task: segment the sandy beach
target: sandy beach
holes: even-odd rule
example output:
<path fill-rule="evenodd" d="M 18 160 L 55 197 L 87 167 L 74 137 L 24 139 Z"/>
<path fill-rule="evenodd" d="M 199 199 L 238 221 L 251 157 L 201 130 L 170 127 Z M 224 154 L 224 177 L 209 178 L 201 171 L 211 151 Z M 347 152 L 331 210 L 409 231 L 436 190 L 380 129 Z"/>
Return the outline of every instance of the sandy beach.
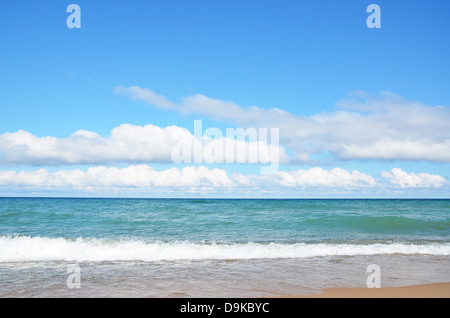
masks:
<path fill-rule="evenodd" d="M 323 293 L 310 295 L 286 295 L 285 298 L 450 298 L 450 282 L 445 283 L 439 283 L 419 285 L 400 287 L 374 288 L 335 288 L 325 289 Z"/>

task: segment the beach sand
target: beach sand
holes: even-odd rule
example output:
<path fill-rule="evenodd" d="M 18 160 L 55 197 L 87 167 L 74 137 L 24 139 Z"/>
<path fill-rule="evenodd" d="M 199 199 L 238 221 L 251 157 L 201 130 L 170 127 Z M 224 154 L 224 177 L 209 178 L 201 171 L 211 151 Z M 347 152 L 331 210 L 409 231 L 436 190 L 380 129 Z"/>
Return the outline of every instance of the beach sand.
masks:
<path fill-rule="evenodd" d="M 375 288 L 335 288 L 325 289 L 323 293 L 310 295 L 285 295 L 284 298 L 450 298 L 450 282 L 448 283 L 439 283 L 399 287 Z"/>

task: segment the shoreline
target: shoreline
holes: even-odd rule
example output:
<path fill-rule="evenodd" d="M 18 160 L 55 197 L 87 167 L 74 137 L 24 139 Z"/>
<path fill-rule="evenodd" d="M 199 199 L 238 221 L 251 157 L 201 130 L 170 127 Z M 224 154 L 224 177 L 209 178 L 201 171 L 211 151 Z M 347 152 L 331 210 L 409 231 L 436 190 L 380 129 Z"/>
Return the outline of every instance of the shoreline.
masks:
<path fill-rule="evenodd" d="M 409 286 L 395 287 L 369 288 L 328 288 L 323 290 L 322 293 L 317 294 L 299 295 L 284 295 L 279 298 L 450 298 L 450 282 L 446 282 L 444 283 L 436 283 L 416 285 Z"/>

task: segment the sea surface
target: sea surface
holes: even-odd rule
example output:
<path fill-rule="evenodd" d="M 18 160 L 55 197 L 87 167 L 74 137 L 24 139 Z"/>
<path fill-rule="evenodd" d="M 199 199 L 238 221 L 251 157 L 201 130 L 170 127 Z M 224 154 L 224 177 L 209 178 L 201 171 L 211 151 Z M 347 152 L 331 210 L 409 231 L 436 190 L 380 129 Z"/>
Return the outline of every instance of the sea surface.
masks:
<path fill-rule="evenodd" d="M 381 287 L 397 286 L 450 281 L 450 200 L 442 199 L 110 199 L 73 198 L 0 198 L 0 297 L 267 297 L 284 295 L 317 293 L 327 287 L 366 287 L 370 274 L 369 265 L 378 265 Z"/>

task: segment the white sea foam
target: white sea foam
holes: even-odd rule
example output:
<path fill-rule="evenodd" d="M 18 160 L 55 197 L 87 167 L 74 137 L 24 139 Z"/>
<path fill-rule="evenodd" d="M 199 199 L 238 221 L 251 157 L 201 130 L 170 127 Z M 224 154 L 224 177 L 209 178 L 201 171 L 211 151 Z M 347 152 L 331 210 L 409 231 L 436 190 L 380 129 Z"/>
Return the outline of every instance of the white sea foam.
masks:
<path fill-rule="evenodd" d="M 54 261 L 75 261 L 79 262 L 88 261 L 94 262 L 107 261 L 152 261 L 175 260 L 223 260 L 296 258 L 326 256 L 341 256 L 391 254 L 413 254 L 450 255 L 450 243 L 439 243 L 418 245 L 398 243 L 386 244 L 331 244 L 321 243 L 317 244 L 297 243 L 292 244 L 270 243 L 266 244 L 256 243 L 235 243 L 229 244 L 178 242 L 147 242 L 136 240 L 79 239 L 73 240 L 62 238 L 32 237 L 23 236 L 17 237 L 8 237 L 2 236 L 0 240 L 0 262 Z"/>

